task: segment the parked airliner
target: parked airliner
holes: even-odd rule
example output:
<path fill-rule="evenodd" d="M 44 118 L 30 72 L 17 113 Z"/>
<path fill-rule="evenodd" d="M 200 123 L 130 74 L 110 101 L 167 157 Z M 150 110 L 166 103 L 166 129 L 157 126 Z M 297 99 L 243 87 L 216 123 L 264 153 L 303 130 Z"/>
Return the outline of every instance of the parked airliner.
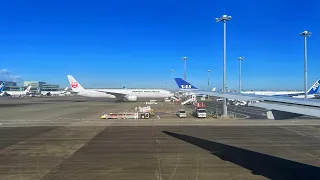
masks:
<path fill-rule="evenodd" d="M 31 86 L 29 86 L 23 91 L 5 91 L 1 92 L 1 96 L 5 95 L 6 94 L 10 96 L 19 96 L 19 97 L 23 96 L 27 96 L 30 92 Z"/>
<path fill-rule="evenodd" d="M 3 82 L 0 86 L 0 94 L 1 94 L 4 88 L 5 82 Z"/>
<path fill-rule="evenodd" d="M 70 84 L 72 89 L 72 91 L 77 93 L 77 95 L 89 97 L 101 97 L 117 99 L 122 100 L 132 101 L 136 101 L 140 98 L 156 99 L 161 98 L 165 98 L 174 96 L 174 94 L 167 90 L 161 89 L 129 89 L 125 88 L 121 89 L 85 89 L 74 79 L 72 75 L 67 75 Z"/>
<path fill-rule="evenodd" d="M 268 96 L 287 96 L 297 98 L 303 98 L 305 97 L 305 93 L 302 91 L 243 91 L 240 93 L 247 94 L 265 95 Z M 307 92 L 307 98 L 314 98 L 318 96 L 320 84 L 320 79 L 313 84 Z"/>
<path fill-rule="evenodd" d="M 298 98 L 304 98 L 304 92 L 302 91 L 243 91 L 240 93 L 245 94 L 251 94 L 269 96 L 284 96 Z M 175 80 L 179 88 L 184 90 L 189 91 L 194 93 L 194 90 L 198 90 L 199 89 L 189 83 L 180 78 L 175 78 Z M 314 98 L 319 96 L 320 80 L 320 79 L 316 81 L 307 92 L 307 98 Z"/>
<path fill-rule="evenodd" d="M 189 92 L 193 92 L 197 94 L 201 94 L 219 97 L 229 99 L 234 99 L 240 101 L 247 102 L 248 106 L 252 106 L 262 108 L 264 108 L 268 110 L 266 114 L 268 119 L 277 119 L 279 120 L 284 119 L 288 119 L 298 117 L 305 115 L 317 117 L 320 117 L 320 101 L 317 99 L 299 99 L 288 96 L 273 96 L 252 94 L 236 93 L 228 93 L 209 91 L 194 90 L 190 90 L 191 84 L 185 81 L 180 78 L 176 78 L 176 81 L 181 90 L 181 87 L 189 88 Z M 317 92 L 319 89 L 319 84 L 315 84 L 312 88 L 311 92 Z"/>

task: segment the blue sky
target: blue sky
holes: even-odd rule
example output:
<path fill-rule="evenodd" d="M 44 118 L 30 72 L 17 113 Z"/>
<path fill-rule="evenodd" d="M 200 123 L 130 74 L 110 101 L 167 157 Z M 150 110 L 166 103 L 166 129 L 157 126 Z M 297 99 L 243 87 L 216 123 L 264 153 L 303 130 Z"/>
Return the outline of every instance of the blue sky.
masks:
<path fill-rule="evenodd" d="M 214 18 L 219 17 L 225 13 L 234 17 L 227 24 L 227 88 L 238 88 L 238 56 L 246 56 L 243 66 L 243 89 L 303 89 L 303 38 L 299 36 L 300 31 L 309 30 L 314 34 L 308 40 L 308 81 L 310 85 L 320 77 L 319 71 L 320 63 L 319 59 L 320 25 L 320 2 L 316 0 L 305 1 L 301 3 L 287 0 L 266 0 L 262 1 L 250 0 L 235 1 L 231 0 L 227 3 L 223 1 L 201 0 L 196 1 L 174 0 L 151 1 L 147 0 L 81 0 L 75 1 L 57 0 L 53 1 L 33 0 L 12 0 L 1 2 L 0 11 L 0 69 L 5 69 L 11 72 L 13 76 L 20 76 L 25 80 L 38 80 L 61 84 L 63 86 L 68 85 L 66 74 L 72 74 L 84 87 L 120 87 L 124 84 L 128 87 L 163 87 L 166 80 L 169 87 L 173 86 L 170 69 L 175 69 L 175 77 L 183 77 L 183 62 L 179 59 L 183 56 L 188 56 L 187 69 L 187 79 L 200 88 L 205 88 L 207 83 L 207 69 L 211 70 L 211 85 L 219 88 L 222 86 L 223 24 L 215 22 Z"/>

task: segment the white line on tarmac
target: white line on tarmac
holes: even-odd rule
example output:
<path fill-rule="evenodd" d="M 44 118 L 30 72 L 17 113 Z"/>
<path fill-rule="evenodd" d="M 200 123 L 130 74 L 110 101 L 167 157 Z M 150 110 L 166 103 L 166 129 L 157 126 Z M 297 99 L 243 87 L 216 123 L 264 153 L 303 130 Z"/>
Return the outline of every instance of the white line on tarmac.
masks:
<path fill-rule="evenodd" d="M 262 113 L 258 113 L 249 111 L 243 111 L 238 109 L 235 111 L 239 111 L 244 113 L 257 115 L 262 116 Z M 229 110 L 232 111 L 232 109 Z"/>

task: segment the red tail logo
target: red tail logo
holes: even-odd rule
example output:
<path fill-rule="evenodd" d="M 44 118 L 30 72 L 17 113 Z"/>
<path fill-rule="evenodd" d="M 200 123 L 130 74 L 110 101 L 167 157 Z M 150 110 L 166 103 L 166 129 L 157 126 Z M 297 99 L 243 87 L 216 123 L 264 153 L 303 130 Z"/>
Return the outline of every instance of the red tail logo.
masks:
<path fill-rule="evenodd" d="M 76 82 L 72 82 L 71 85 L 72 88 L 77 88 L 78 87 L 78 83 Z"/>

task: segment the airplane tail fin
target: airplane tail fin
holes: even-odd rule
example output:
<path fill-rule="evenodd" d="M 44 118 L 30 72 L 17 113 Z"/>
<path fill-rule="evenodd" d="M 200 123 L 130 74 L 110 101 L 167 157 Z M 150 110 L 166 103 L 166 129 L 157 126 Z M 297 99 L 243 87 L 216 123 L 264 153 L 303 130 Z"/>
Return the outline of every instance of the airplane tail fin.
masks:
<path fill-rule="evenodd" d="M 307 94 L 317 94 L 319 92 L 320 84 L 320 79 L 316 81 L 313 85 L 308 91 Z"/>
<path fill-rule="evenodd" d="M 29 93 L 32 86 L 28 86 L 25 90 L 26 93 Z"/>
<path fill-rule="evenodd" d="M 174 78 L 177 84 L 180 89 L 189 89 L 194 90 L 199 89 L 197 88 L 184 80 L 180 78 Z"/>
<path fill-rule="evenodd" d="M 79 84 L 81 83 L 79 83 L 75 80 L 73 76 L 69 75 L 67 75 L 69 82 L 71 87 L 74 92 L 80 92 L 84 90 L 84 88 Z"/>
<path fill-rule="evenodd" d="M 0 92 L 2 92 L 5 86 L 5 82 L 3 82 L 0 86 Z"/>
<path fill-rule="evenodd" d="M 216 87 L 215 86 L 212 90 L 212 91 L 216 91 Z"/>
<path fill-rule="evenodd" d="M 64 91 L 68 91 L 69 88 L 67 86 L 64 90 Z"/>

